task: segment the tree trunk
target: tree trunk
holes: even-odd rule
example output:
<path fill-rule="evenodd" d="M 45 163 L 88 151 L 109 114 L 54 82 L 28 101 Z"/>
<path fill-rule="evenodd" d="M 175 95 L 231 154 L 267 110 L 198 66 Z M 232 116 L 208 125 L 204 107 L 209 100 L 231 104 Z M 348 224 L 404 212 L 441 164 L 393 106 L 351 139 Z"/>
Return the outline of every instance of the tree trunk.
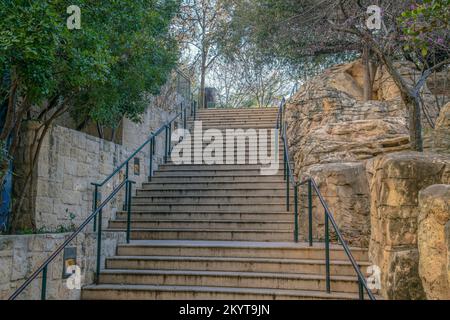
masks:
<path fill-rule="evenodd" d="M 207 108 L 205 98 L 205 85 L 206 79 L 205 81 L 206 73 L 206 61 L 207 55 L 204 51 L 202 54 L 201 73 L 200 91 L 199 96 L 199 108 L 204 109 L 206 109 Z"/>
<path fill-rule="evenodd" d="M 373 42 L 371 46 L 381 63 L 385 66 L 401 93 L 402 100 L 405 104 L 407 108 L 409 116 L 409 132 L 411 149 L 419 152 L 423 152 L 423 141 L 422 132 L 421 113 L 420 102 L 417 97 L 414 96 L 413 92 L 413 88 L 410 88 L 400 74 L 389 57 L 380 49 L 378 45 Z"/>
<path fill-rule="evenodd" d="M 404 95 L 402 94 L 403 100 L 406 105 L 408 111 L 409 117 L 408 122 L 409 126 L 408 126 L 410 138 L 410 142 L 412 149 L 419 152 L 423 152 L 423 144 L 422 127 L 421 106 L 419 101 L 417 97 L 412 97 L 408 95 Z"/>
<path fill-rule="evenodd" d="M 364 73 L 364 78 L 363 91 L 364 101 L 368 101 L 372 100 L 372 85 L 370 67 L 370 57 L 369 50 L 367 46 L 365 46 L 363 50 L 362 61 L 363 59 Z"/>

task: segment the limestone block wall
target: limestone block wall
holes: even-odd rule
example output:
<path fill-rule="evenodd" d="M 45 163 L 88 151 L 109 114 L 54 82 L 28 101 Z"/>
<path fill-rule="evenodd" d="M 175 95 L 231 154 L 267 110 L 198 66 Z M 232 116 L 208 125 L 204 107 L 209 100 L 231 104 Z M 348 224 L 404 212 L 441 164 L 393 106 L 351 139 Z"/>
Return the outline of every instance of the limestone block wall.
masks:
<path fill-rule="evenodd" d="M 419 195 L 419 204 L 420 212 L 418 222 L 418 239 L 419 261 L 419 273 L 427 299 L 446 300 L 450 299 L 450 216 L 450 185 L 433 185 L 421 191 Z"/>
<path fill-rule="evenodd" d="M 69 235 L 67 232 L 62 234 L 22 235 L 0 236 L 0 300 L 6 300 L 42 263 Z M 76 248 L 77 258 L 76 263 L 81 269 L 81 286 L 87 285 L 92 283 L 94 278 L 97 239 L 95 233 L 80 234 L 69 246 Z M 80 290 L 68 290 L 66 283 L 67 279 L 63 279 L 63 255 L 62 253 L 49 265 L 47 277 L 47 299 L 72 300 L 76 300 L 80 298 Z M 105 258 L 114 254 L 118 243 L 124 242 L 125 238 L 124 233 L 116 232 L 107 232 L 103 233 L 102 244 L 102 266 L 103 268 Z M 17 298 L 26 300 L 33 299 L 40 299 L 41 281 L 41 275 L 29 285 L 29 287 Z"/>
<path fill-rule="evenodd" d="M 92 210 L 94 188 L 90 183 L 102 181 L 145 141 L 151 133 L 156 130 L 174 116 L 176 109 L 159 109 L 155 107 L 149 107 L 142 119 L 141 123 L 135 124 L 126 119 L 123 128 L 123 144 L 121 145 L 61 126 L 55 125 L 48 131 L 43 142 L 31 190 L 26 196 L 22 214 L 26 218 L 22 224 L 26 226 L 35 225 L 38 230 L 49 232 L 68 228 L 72 225 L 76 226 L 83 222 Z M 23 177 L 29 166 L 29 147 L 33 138 L 33 130 L 36 126 L 32 122 L 27 125 L 29 134 L 23 139 L 20 152 L 15 159 L 15 196 L 22 194 Z M 136 155 L 139 163 L 139 170 L 135 171 L 134 158 L 130 163 L 130 179 L 134 180 L 138 186 L 147 180 L 149 175 L 149 145 Z M 100 189 L 103 200 L 123 181 L 126 170 L 122 170 L 119 174 Z M 113 216 L 116 211 L 122 209 L 124 190 L 104 210 L 104 223 Z M 155 170 L 163 160 L 164 148 L 164 133 L 157 140 L 153 165 Z"/>
<path fill-rule="evenodd" d="M 402 152 L 382 156 L 368 162 L 367 166 L 371 203 L 371 236 L 369 250 L 370 261 L 381 268 L 381 292 L 386 299 L 422 299 L 427 298 L 419 275 L 418 225 L 419 209 L 419 191 L 432 185 L 444 183 L 450 184 L 450 157 L 442 155 L 411 152 Z"/>
<path fill-rule="evenodd" d="M 36 195 L 34 209 L 37 229 L 44 228 L 50 230 L 71 224 L 78 225 L 83 222 L 92 210 L 92 205 L 94 189 L 91 182 L 100 182 L 111 173 L 132 153 L 133 149 L 122 146 L 76 131 L 62 127 L 54 126 L 46 137 L 41 151 L 37 168 L 37 176 L 35 180 L 35 188 Z M 137 155 L 140 160 L 140 175 L 134 175 L 133 161 L 130 166 L 130 178 L 140 184 L 147 179 L 149 158 L 148 154 L 145 150 Z M 104 211 L 104 221 L 111 217 L 115 210 L 120 210 L 125 194 L 121 192 Z M 123 171 L 100 189 L 103 200 L 111 191 L 119 185 L 125 175 Z"/>
<path fill-rule="evenodd" d="M 353 162 L 345 162 L 343 163 L 336 163 L 315 165 L 310 167 L 309 172 L 316 182 L 322 194 L 323 194 L 345 240 L 353 246 L 358 246 L 367 248 L 369 242 L 370 222 L 370 202 L 368 188 L 368 184 L 365 172 L 365 167 L 363 163 Z M 317 196 L 313 195 L 313 235 L 315 239 L 324 239 L 324 210 Z M 306 240 L 308 235 L 308 228 L 307 187 L 302 187 L 301 191 L 302 195 L 302 207 L 300 221 L 300 233 L 302 240 Z M 332 227 L 331 229 L 331 239 L 337 240 Z"/>

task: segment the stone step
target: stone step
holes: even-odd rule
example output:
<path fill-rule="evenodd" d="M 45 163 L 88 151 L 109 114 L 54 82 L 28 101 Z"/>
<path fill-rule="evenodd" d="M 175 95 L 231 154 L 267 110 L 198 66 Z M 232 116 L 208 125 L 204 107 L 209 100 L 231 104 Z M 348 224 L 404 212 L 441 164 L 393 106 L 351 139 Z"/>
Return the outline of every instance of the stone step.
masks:
<path fill-rule="evenodd" d="M 219 165 L 213 165 L 197 164 L 199 165 L 194 164 L 190 165 L 165 164 L 158 167 L 158 171 L 162 172 L 169 171 L 225 171 L 234 170 L 238 171 L 245 170 L 261 170 L 259 169 L 266 166 L 260 164 L 256 165 L 251 165 L 247 164 L 241 165 L 225 165 L 227 164 Z"/>
<path fill-rule="evenodd" d="M 196 177 L 184 176 L 162 176 L 160 175 L 152 177 L 152 182 L 159 183 L 198 183 L 213 183 L 236 182 L 240 183 L 244 182 L 251 183 L 284 183 L 283 174 L 279 175 L 269 175 L 265 176 L 261 175 L 256 176 L 252 175 L 230 176 L 200 176 Z"/>
<path fill-rule="evenodd" d="M 107 284 L 103 285 L 94 285 L 83 287 L 81 298 L 85 300 L 310 300 L 315 299 L 354 300 L 358 299 L 358 295 L 350 293 L 342 293 L 334 292 L 330 294 L 322 291 L 258 289 L 245 288 L 210 287 L 176 286 L 127 285 L 114 285 Z"/>
<path fill-rule="evenodd" d="M 231 129 L 245 129 L 245 130 L 249 129 L 253 129 L 257 130 L 262 129 L 275 129 L 276 125 L 275 121 L 272 123 L 256 123 L 254 124 L 250 123 L 246 124 L 234 123 L 227 124 L 227 123 L 216 124 L 212 123 L 203 123 L 202 127 L 205 132 L 205 130 L 216 129 L 222 130 Z"/>
<path fill-rule="evenodd" d="M 239 115 L 235 114 L 220 114 L 215 116 L 213 115 L 201 115 L 196 118 L 195 121 L 213 121 L 222 120 L 239 121 L 243 122 L 245 121 L 250 122 L 265 121 L 269 121 L 276 122 L 277 117 L 277 113 L 268 113 L 259 115 L 243 114 Z M 188 122 L 192 122 L 195 120 L 189 117 Z"/>
<path fill-rule="evenodd" d="M 248 220 L 252 219 L 271 220 L 284 220 L 293 219 L 293 213 L 279 212 L 271 212 L 267 213 L 263 212 L 234 212 L 212 211 L 204 211 L 190 212 L 182 209 L 179 211 L 169 210 L 165 212 L 133 211 L 131 215 L 133 220 L 149 220 L 147 219 L 166 220 L 170 219 L 179 220 L 187 219 L 200 220 L 217 220 L 222 219 L 226 220 L 233 219 L 239 219 Z M 117 219 L 125 220 L 128 217 L 126 212 L 121 211 L 116 214 Z"/>
<path fill-rule="evenodd" d="M 201 170 L 197 171 L 187 170 L 175 170 L 171 171 L 167 170 L 163 171 L 155 171 L 153 178 L 160 177 L 211 177 L 209 176 L 218 177 L 223 177 L 228 176 L 226 177 L 249 176 L 261 176 L 261 169 L 253 170 L 243 170 L 205 170 L 201 171 Z M 278 170 L 278 174 L 271 176 L 279 176 L 283 177 L 283 170 Z"/>
<path fill-rule="evenodd" d="M 240 112 L 239 114 L 237 113 L 230 112 L 218 113 L 212 113 L 204 112 L 206 113 L 200 112 L 202 113 L 197 114 L 197 119 L 207 118 L 211 118 L 214 119 L 218 117 L 220 118 L 233 117 L 237 118 L 241 118 L 242 114 L 248 114 L 248 118 L 255 119 L 262 117 L 272 117 L 276 119 L 278 114 L 278 110 L 272 110 L 274 111 L 258 113 L 259 112 L 250 112 L 244 113 Z M 188 119 L 192 119 L 192 116 L 191 118 Z"/>
<path fill-rule="evenodd" d="M 220 241 L 272 241 L 274 242 L 293 241 L 293 231 L 288 229 L 280 230 L 273 229 L 268 228 L 263 230 L 252 229 L 242 230 L 207 229 L 195 228 L 196 229 L 179 228 L 167 229 L 157 228 L 149 229 L 131 229 L 131 240 L 197 240 Z M 110 229 L 107 231 L 125 231 L 125 229 Z"/>
<path fill-rule="evenodd" d="M 256 115 L 257 114 L 274 113 L 278 113 L 279 108 L 227 108 L 211 108 L 213 109 L 197 110 L 197 115 L 208 114 L 216 115 L 237 113 L 238 114 L 243 113 L 247 113 Z"/>
<path fill-rule="evenodd" d="M 143 183 L 141 190 L 194 190 L 203 189 L 236 190 L 244 189 L 249 190 L 278 190 L 283 189 L 284 191 L 286 187 L 284 180 L 281 184 L 279 179 L 265 182 L 236 182 L 232 181 L 224 182 L 216 182 L 212 181 L 196 182 L 181 183 L 177 182 L 157 182 L 152 180 L 152 182 Z"/>
<path fill-rule="evenodd" d="M 315 291 L 326 290 L 326 285 L 325 276 L 321 275 L 294 273 L 287 274 L 277 273 L 252 272 L 208 271 L 174 270 L 127 270 L 116 269 L 112 270 L 104 270 L 100 275 L 100 284 L 148 285 L 181 286 L 233 287 L 269 289 L 304 290 L 311 290 Z M 331 289 L 338 292 L 354 293 L 358 293 L 358 284 L 356 276 L 331 276 Z"/>
<path fill-rule="evenodd" d="M 211 123 L 209 122 L 218 123 L 216 122 L 229 123 L 237 122 L 244 123 L 257 123 L 259 122 L 275 124 L 277 120 L 277 115 L 268 114 L 267 115 L 255 116 L 236 116 L 230 115 L 232 116 L 226 115 L 215 117 L 210 115 L 201 117 L 196 119 L 195 122 L 192 118 L 186 122 L 191 125 L 196 122 Z"/>
<path fill-rule="evenodd" d="M 278 108 L 273 108 L 265 110 L 245 109 L 223 110 L 198 110 L 197 115 L 197 117 L 208 116 L 208 115 L 213 116 L 215 115 L 218 116 L 242 115 L 247 114 L 250 116 L 272 115 L 276 116 L 279 112 Z"/>
<path fill-rule="evenodd" d="M 192 128 L 195 123 L 199 123 L 201 121 L 203 127 L 209 127 L 217 125 L 226 125 L 231 128 L 235 126 L 247 126 L 245 127 L 264 125 L 268 128 L 272 128 L 275 129 L 276 125 L 276 119 L 272 117 L 273 118 L 261 119 L 251 119 L 245 120 L 239 119 L 221 118 L 204 120 L 206 119 L 199 119 L 195 122 L 191 121 L 187 121 L 187 125 Z"/>
<path fill-rule="evenodd" d="M 257 158 L 262 157 L 258 146 L 256 145 L 249 147 L 231 148 L 231 150 L 227 149 L 225 144 L 223 144 L 223 148 L 222 153 L 224 155 L 231 155 L 237 156 L 237 155 L 241 156 L 245 155 L 246 157 L 253 156 L 253 158 Z M 191 145 L 190 155 L 197 154 L 204 154 L 207 144 L 201 146 L 197 146 Z M 272 147 L 267 145 L 267 151 L 261 154 L 264 157 L 272 157 Z M 284 150 L 283 145 L 279 145 L 278 150 L 278 155 L 283 155 Z M 175 146 L 177 145 L 172 145 Z"/>
<path fill-rule="evenodd" d="M 249 220 L 192 220 L 194 219 L 176 220 L 172 219 L 168 220 L 161 220 L 154 219 L 150 220 L 131 220 L 131 229 L 152 229 L 150 228 L 159 229 L 157 228 L 168 229 L 184 228 L 191 229 L 208 229 L 215 230 L 213 229 L 233 230 L 248 229 L 252 230 L 254 229 L 259 230 L 275 228 L 276 229 L 285 229 L 289 230 L 292 229 L 293 219 L 282 221 L 271 221 Z M 127 225 L 127 220 L 122 219 L 120 220 L 113 220 L 109 222 L 109 229 L 120 229 L 125 230 Z"/>
<path fill-rule="evenodd" d="M 230 155 L 239 156 L 244 156 L 259 159 L 261 156 L 259 149 L 257 145 L 253 146 L 249 149 L 248 147 L 235 148 L 231 148 L 231 150 L 227 150 L 226 146 L 227 145 L 223 144 L 222 155 Z M 190 152 L 191 156 L 195 154 L 204 154 L 207 144 L 200 146 L 194 146 L 192 143 Z M 263 157 L 272 157 L 272 150 L 271 146 L 267 146 L 267 151 L 262 154 Z M 284 149 L 281 143 L 278 148 L 279 152 L 278 155 L 283 155 Z M 176 143 L 171 146 L 176 147 Z M 216 153 L 212 153 L 213 155 Z"/>
<path fill-rule="evenodd" d="M 282 205 L 286 203 L 286 196 L 281 195 L 277 196 L 244 196 L 246 195 L 230 196 L 209 195 L 203 196 L 199 195 L 193 196 L 140 196 L 142 195 L 132 197 L 132 204 L 139 205 L 148 204 L 180 204 L 193 205 L 200 204 L 204 205 L 213 204 L 223 205 L 227 204 L 244 205 L 251 205 L 261 203 L 268 202 L 274 205 Z M 293 203 L 293 197 L 290 197 L 290 203 Z"/>
<path fill-rule="evenodd" d="M 201 203 L 190 204 L 184 203 L 160 204 L 142 203 L 144 204 L 132 203 L 131 208 L 133 212 L 136 211 L 140 212 L 144 211 L 149 212 L 179 212 L 181 211 L 194 213 L 195 212 L 213 211 L 232 212 L 253 212 L 255 211 L 268 213 L 271 212 L 279 212 L 287 209 L 284 203 L 277 204 L 269 203 L 259 203 L 257 204 L 241 203 L 207 204 Z"/>
<path fill-rule="evenodd" d="M 189 189 L 184 186 L 183 189 L 162 189 L 156 190 L 140 189 L 136 190 L 136 195 L 139 196 L 151 197 L 166 196 L 170 196 L 174 197 L 179 196 L 188 196 L 192 197 L 197 196 L 218 196 L 222 197 L 239 196 L 258 196 L 262 197 L 277 196 L 281 196 L 286 197 L 285 187 L 280 187 L 277 189 L 235 189 L 229 188 L 225 189 L 215 188 L 205 188 L 201 189 L 197 188 L 189 188 Z"/>
<path fill-rule="evenodd" d="M 225 257 L 209 257 L 177 256 L 173 257 L 167 256 L 150 256 L 146 257 L 136 256 L 119 256 L 106 260 L 107 270 L 121 269 L 126 270 L 181 270 L 190 271 L 221 272 L 269 273 L 273 275 L 296 275 L 300 274 L 314 276 L 322 278 L 326 273 L 326 269 L 325 260 L 291 259 L 249 258 Z M 330 261 L 330 274 L 335 277 L 350 277 L 354 282 L 357 289 L 357 279 L 355 271 L 349 262 L 343 261 Z M 368 263 L 361 263 L 363 270 L 368 266 Z M 296 287 L 286 288 L 287 289 L 293 289 Z M 341 291 L 335 287 L 334 290 Z"/>
<path fill-rule="evenodd" d="M 267 259 L 282 259 L 319 260 L 323 263 L 325 255 L 324 250 L 325 246 L 323 242 L 314 242 L 311 248 L 308 243 L 301 242 L 297 243 L 291 242 L 251 242 L 245 241 L 241 242 L 235 241 L 157 241 L 134 241 L 128 244 L 119 244 L 117 250 L 117 255 L 136 256 L 170 256 L 174 257 L 179 256 L 204 257 L 209 258 L 215 257 L 224 258 L 260 258 L 263 262 Z M 352 268 L 343 248 L 339 245 L 335 244 L 330 244 L 330 259 L 334 261 L 332 265 L 347 265 Z M 350 247 L 352 253 L 357 262 L 362 265 L 368 265 L 368 252 L 366 248 Z M 300 272 L 295 267 L 294 272 Z M 253 271 L 245 268 L 241 270 Z M 303 273 L 307 271 L 300 271 Z"/>

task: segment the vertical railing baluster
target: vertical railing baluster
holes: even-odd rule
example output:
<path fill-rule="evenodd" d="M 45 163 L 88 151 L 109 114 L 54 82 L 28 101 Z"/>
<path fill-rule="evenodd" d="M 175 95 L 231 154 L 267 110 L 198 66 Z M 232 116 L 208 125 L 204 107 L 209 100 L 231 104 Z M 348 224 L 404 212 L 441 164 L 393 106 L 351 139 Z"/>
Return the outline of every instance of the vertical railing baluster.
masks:
<path fill-rule="evenodd" d="M 153 175 L 153 165 L 154 147 L 154 137 L 152 137 L 150 141 L 149 150 L 149 172 L 148 181 L 151 182 Z"/>
<path fill-rule="evenodd" d="M 168 127 L 166 124 L 165 129 L 165 149 L 164 158 L 164 162 L 167 163 L 168 157 Z"/>
<path fill-rule="evenodd" d="M 94 212 L 97 208 L 98 202 L 98 185 L 96 184 L 94 184 L 93 205 L 93 210 Z M 98 217 L 94 217 L 93 222 L 93 231 L 96 232 L 97 218 Z"/>
<path fill-rule="evenodd" d="M 129 185 L 125 184 L 125 197 L 123 206 L 123 210 L 126 210 L 127 206 L 127 202 L 128 186 Z M 124 180 L 127 181 L 129 178 L 129 161 L 128 161 L 125 166 L 125 176 Z"/>
<path fill-rule="evenodd" d="M 198 102 L 194 101 L 194 120 L 196 120 L 197 114 L 197 103 Z"/>
<path fill-rule="evenodd" d="M 41 300 L 46 300 L 47 279 L 47 275 L 48 265 L 45 265 L 45 266 L 42 271 L 42 276 L 41 293 Z"/>
<path fill-rule="evenodd" d="M 172 149 L 171 144 L 172 127 L 172 123 L 169 124 L 168 135 L 168 158 L 172 157 L 171 156 Z"/>
<path fill-rule="evenodd" d="M 295 217 L 294 236 L 294 240 L 297 244 L 298 241 L 299 231 L 299 221 L 298 202 L 298 187 L 297 183 L 294 187 L 294 211 Z"/>
<path fill-rule="evenodd" d="M 98 225 L 97 232 L 98 230 L 97 237 L 97 248 L 96 267 L 96 284 L 99 284 L 100 273 L 101 263 L 101 251 L 102 231 L 102 210 L 100 210 L 98 214 Z"/>
<path fill-rule="evenodd" d="M 358 282 L 359 298 L 360 300 L 364 300 L 364 291 L 363 284 L 361 280 L 358 275 Z"/>
<path fill-rule="evenodd" d="M 309 246 L 313 246 L 312 224 L 312 184 L 311 180 L 308 180 L 308 212 L 309 230 Z"/>
<path fill-rule="evenodd" d="M 290 209 L 290 180 L 289 173 L 287 173 L 286 184 L 286 210 L 289 211 Z"/>
<path fill-rule="evenodd" d="M 129 181 L 127 181 L 128 188 L 127 189 L 127 196 L 128 200 L 127 205 L 127 227 L 126 240 L 128 244 L 130 242 L 131 224 L 131 211 L 132 187 L 132 183 Z"/>
<path fill-rule="evenodd" d="M 330 253 L 329 246 L 330 248 L 329 239 L 329 219 L 328 214 L 325 209 L 325 245 L 326 265 L 326 289 L 327 293 L 331 293 L 330 280 Z"/>

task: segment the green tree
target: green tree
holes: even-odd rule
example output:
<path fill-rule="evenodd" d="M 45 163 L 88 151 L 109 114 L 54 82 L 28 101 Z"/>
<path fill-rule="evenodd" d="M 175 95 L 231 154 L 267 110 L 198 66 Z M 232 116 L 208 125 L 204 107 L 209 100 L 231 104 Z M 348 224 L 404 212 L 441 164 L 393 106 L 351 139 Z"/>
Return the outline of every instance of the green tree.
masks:
<path fill-rule="evenodd" d="M 95 0 L 81 0 L 76 3 L 81 9 L 82 25 L 80 30 L 69 30 L 66 25 L 68 1 L 58 0 L 29 1 L 25 0 L 1 0 L 0 5 L 0 68 L 2 75 L 0 90 L 1 104 L 7 107 L 5 125 L 0 135 L 0 143 L 12 136 L 11 146 L 6 150 L 8 155 L 14 156 L 20 138 L 22 122 L 29 120 L 39 121 L 40 125 L 35 134 L 32 146 L 31 169 L 25 178 L 23 194 L 27 192 L 43 139 L 48 129 L 56 119 L 66 112 L 70 112 L 77 121 L 91 120 L 114 127 L 123 116 L 137 122 L 145 108 L 146 94 L 157 94 L 177 61 L 178 51 L 176 43 L 170 33 L 170 24 L 180 4 L 175 0 L 131 0 L 125 1 Z M 14 202 L 13 229 L 18 224 L 23 195 Z"/>
<path fill-rule="evenodd" d="M 442 68 L 450 63 L 448 16 L 450 0 L 403 1 L 389 0 L 370 1 L 326 0 L 307 0 L 303 1 L 291 0 L 280 1 L 272 0 L 230 0 L 230 10 L 232 17 L 232 32 L 230 37 L 235 43 L 251 42 L 257 45 L 262 52 L 276 57 L 294 66 L 301 64 L 306 60 L 325 56 L 330 61 L 344 59 L 358 53 L 364 53 L 366 69 L 365 83 L 369 83 L 374 74 L 369 62 L 371 56 L 389 72 L 401 92 L 402 99 L 408 110 L 411 146 L 413 150 L 423 151 L 421 115 L 421 103 L 419 93 L 425 82 L 431 73 Z M 397 70 L 394 62 L 401 59 L 414 61 L 421 75 L 414 84 L 410 84 Z M 366 10 L 372 5 L 378 5 L 381 9 L 382 24 L 380 29 L 369 28 L 366 23 L 370 17 Z"/>

